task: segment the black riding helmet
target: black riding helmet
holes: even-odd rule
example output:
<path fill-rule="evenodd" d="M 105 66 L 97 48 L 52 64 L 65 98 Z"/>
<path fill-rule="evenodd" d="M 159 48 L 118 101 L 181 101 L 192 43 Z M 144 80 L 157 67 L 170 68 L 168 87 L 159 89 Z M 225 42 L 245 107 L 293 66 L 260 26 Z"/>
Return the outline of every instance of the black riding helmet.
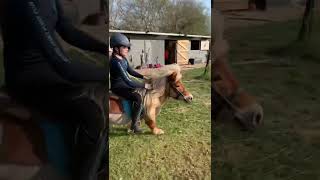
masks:
<path fill-rule="evenodd" d="M 111 48 L 124 46 L 129 48 L 130 50 L 131 43 L 130 43 L 128 38 L 124 35 L 120 33 L 115 33 L 111 36 L 110 41 L 110 46 Z"/>

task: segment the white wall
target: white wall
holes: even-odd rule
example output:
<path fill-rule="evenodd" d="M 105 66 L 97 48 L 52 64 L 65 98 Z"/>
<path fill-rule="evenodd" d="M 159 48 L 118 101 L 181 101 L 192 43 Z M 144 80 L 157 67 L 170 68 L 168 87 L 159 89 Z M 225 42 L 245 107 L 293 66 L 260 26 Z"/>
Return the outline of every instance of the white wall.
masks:
<path fill-rule="evenodd" d="M 195 59 L 195 63 L 199 63 L 200 62 L 205 63 L 206 61 L 206 57 L 207 59 L 206 55 L 208 54 L 208 51 L 194 50 L 190 50 L 189 53 L 189 59 L 193 59 L 191 58 Z"/>
<path fill-rule="evenodd" d="M 136 67 L 141 65 L 141 60 L 142 50 L 145 50 L 146 53 L 148 53 L 148 62 L 146 63 L 154 64 L 156 63 L 156 59 L 158 59 L 158 63 L 163 64 L 164 64 L 164 40 L 139 40 L 131 39 L 130 41 L 132 45 L 129 54 L 128 60 L 130 64 L 132 67 Z M 145 64 L 145 60 L 144 58 L 144 62 Z M 132 58 L 132 63 L 131 61 Z"/>

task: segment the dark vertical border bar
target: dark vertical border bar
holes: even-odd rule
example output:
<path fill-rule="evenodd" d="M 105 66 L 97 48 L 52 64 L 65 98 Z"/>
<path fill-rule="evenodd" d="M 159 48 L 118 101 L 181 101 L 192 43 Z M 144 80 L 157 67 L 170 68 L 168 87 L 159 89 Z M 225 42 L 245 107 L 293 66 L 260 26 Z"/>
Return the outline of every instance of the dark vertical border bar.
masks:
<path fill-rule="evenodd" d="M 106 118 L 107 121 L 106 124 L 108 134 L 107 141 L 107 147 L 106 151 L 107 155 L 107 161 L 104 163 L 107 163 L 106 168 L 106 174 L 108 177 L 104 178 L 107 180 L 109 179 L 109 76 L 105 78 L 107 78 L 107 88 L 106 97 L 106 112 L 108 112 L 108 114 Z M 105 23 L 106 31 L 105 29 L 106 35 L 106 39 L 108 47 L 109 47 L 109 0 L 100 0 L 101 6 L 99 6 L 103 9 L 105 16 Z M 109 50 L 108 48 L 108 53 L 106 61 L 106 68 L 109 75 Z"/>
<path fill-rule="evenodd" d="M 212 87 L 213 89 L 212 83 L 213 85 L 213 74 L 214 70 L 213 63 L 213 53 L 214 55 L 213 48 L 214 41 L 213 26 L 214 24 L 212 16 L 213 12 L 214 2 L 214 0 L 211 0 L 211 41 L 209 49 L 210 47 L 211 65 L 211 100 L 211 179 L 215 179 L 213 178 L 214 172 L 214 159 L 213 161 L 214 155 L 214 140 L 213 135 L 214 129 L 213 118 L 213 114 L 212 114 L 214 106 L 214 101 L 212 91 L 213 93 Z"/>

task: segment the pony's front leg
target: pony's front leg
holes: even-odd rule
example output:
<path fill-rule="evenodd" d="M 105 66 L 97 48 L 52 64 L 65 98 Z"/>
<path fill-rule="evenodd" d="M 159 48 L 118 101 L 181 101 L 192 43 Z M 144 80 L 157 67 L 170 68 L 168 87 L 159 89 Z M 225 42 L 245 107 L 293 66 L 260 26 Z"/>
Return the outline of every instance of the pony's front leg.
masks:
<path fill-rule="evenodd" d="M 161 129 L 156 127 L 156 108 L 150 108 L 148 113 L 145 118 L 145 121 L 147 125 L 148 125 L 151 130 L 153 134 L 158 135 L 164 134 L 164 131 Z"/>

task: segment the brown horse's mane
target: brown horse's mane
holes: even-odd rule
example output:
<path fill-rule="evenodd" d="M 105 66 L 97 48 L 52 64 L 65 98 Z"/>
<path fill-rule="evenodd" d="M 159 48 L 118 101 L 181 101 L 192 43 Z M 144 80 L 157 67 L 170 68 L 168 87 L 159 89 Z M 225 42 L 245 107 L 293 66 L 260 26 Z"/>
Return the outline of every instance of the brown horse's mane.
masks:
<path fill-rule="evenodd" d="M 218 13 L 217 11 L 213 11 L 213 29 L 215 36 L 216 34 L 215 39 L 213 47 L 213 59 L 214 59 L 212 63 L 213 71 L 213 78 L 215 86 L 214 87 L 220 94 L 226 97 L 230 96 L 231 95 L 236 92 L 239 88 L 239 83 L 232 71 L 228 63 L 228 58 L 229 46 L 227 42 L 224 38 L 223 36 L 224 28 L 224 23 L 223 16 Z"/>
<path fill-rule="evenodd" d="M 167 84 L 168 78 L 169 76 L 174 75 L 173 80 L 173 81 L 177 82 L 177 81 L 181 80 L 182 77 L 181 70 L 180 66 L 176 64 L 172 64 L 170 65 L 166 65 L 160 68 L 152 69 L 145 74 L 146 75 L 152 78 L 153 91 L 150 93 L 154 94 L 163 95 L 166 87 L 165 86 L 166 82 Z"/>
<path fill-rule="evenodd" d="M 169 64 L 171 65 L 166 65 L 160 68 L 150 69 L 145 70 L 141 73 L 144 73 L 142 74 L 149 77 L 153 79 L 158 79 L 170 76 L 171 75 L 174 73 L 178 74 L 177 75 L 175 78 L 175 81 L 177 81 L 181 80 L 182 77 L 181 70 L 180 66 L 177 64 Z"/>

